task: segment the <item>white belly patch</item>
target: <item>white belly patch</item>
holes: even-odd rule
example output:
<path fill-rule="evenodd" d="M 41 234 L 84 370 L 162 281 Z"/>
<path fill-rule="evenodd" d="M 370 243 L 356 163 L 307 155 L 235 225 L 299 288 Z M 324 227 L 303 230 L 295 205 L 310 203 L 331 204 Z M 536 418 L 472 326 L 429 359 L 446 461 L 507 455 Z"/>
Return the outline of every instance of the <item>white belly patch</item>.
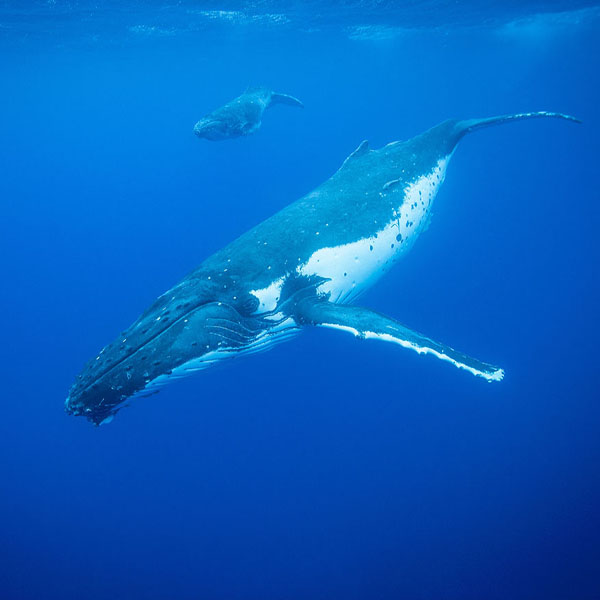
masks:
<path fill-rule="evenodd" d="M 317 251 L 303 264 L 296 269 L 300 275 L 310 276 L 314 275 L 329 279 L 319 287 L 319 292 L 330 295 L 330 301 L 335 302 L 351 300 L 390 268 L 412 245 L 418 235 L 426 225 L 434 198 L 444 178 L 449 155 L 440 160 L 429 174 L 422 176 L 405 188 L 403 198 L 391 221 L 384 226 L 372 236 L 339 246 L 322 248 Z M 392 193 L 393 181 L 382 190 L 381 194 Z"/>

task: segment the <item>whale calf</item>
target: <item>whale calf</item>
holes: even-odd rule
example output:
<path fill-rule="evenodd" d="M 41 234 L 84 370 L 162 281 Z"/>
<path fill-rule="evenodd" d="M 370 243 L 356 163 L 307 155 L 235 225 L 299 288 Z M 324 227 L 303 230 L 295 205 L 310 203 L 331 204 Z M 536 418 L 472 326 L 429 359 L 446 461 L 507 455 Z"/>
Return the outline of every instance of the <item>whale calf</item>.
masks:
<path fill-rule="evenodd" d="M 219 108 L 210 113 L 198 121 L 194 127 L 194 133 L 199 137 L 214 141 L 228 139 L 251 134 L 260 129 L 262 116 L 265 110 L 275 104 L 285 104 L 294 106 L 303 107 L 303 102 L 289 95 L 276 93 L 266 88 L 257 87 L 248 89 L 241 95 Z"/>
<path fill-rule="evenodd" d="M 407 141 L 391 143 L 374 151 L 363 141 L 330 179 L 205 260 L 198 268 L 155 301 L 134 324 L 100 352 L 86 366 L 73 384 L 65 405 L 69 414 L 82 415 L 97 425 L 110 420 L 128 398 L 154 393 L 164 384 L 199 371 L 225 358 L 260 351 L 297 334 L 303 327 L 318 326 L 344 331 L 360 338 L 388 341 L 424 354 L 430 354 L 489 381 L 501 381 L 504 372 L 500 368 L 468 356 L 404 326 L 395 319 L 351 303 L 408 251 L 430 219 L 432 206 L 457 143 L 465 134 L 483 127 L 523 119 L 553 117 L 576 121 L 573 117 L 557 113 L 539 112 L 483 119 L 449 120 Z"/>

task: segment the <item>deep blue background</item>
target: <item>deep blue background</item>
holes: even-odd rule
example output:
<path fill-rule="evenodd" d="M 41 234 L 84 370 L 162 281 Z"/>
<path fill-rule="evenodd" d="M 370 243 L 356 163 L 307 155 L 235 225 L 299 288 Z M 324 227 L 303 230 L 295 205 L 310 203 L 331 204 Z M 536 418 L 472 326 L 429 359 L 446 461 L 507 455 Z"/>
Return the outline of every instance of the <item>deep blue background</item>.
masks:
<path fill-rule="evenodd" d="M 119 40 L 5 36 L 0 50 L 0 220 L 2 417 L 0 421 L 0 599 L 186 599 L 407 598 L 590 599 L 599 597 L 600 524 L 598 336 L 599 276 L 600 24 L 594 12 L 488 26 L 389 31 L 363 40 L 343 29 L 221 27 L 195 35 L 127 35 Z M 137 317 L 149 303 L 212 252 L 323 181 L 365 137 L 373 147 L 417 134 L 447 117 L 473 117 L 540 109 L 575 113 L 585 124 L 536 120 L 487 130 L 466 138 L 456 152 L 436 204 L 433 222 L 408 257 L 360 301 L 477 357 L 505 367 L 506 379 L 489 385 L 434 359 L 330 331 L 307 331 L 288 344 L 173 385 L 121 412 L 110 426 L 99 428 L 64 414 L 62 404 L 72 380 L 87 359 Z M 304 112 L 279 106 L 266 114 L 261 131 L 249 138 L 213 144 L 195 139 L 190 130 L 200 115 L 241 92 L 248 84 L 263 84 L 303 99 Z"/>

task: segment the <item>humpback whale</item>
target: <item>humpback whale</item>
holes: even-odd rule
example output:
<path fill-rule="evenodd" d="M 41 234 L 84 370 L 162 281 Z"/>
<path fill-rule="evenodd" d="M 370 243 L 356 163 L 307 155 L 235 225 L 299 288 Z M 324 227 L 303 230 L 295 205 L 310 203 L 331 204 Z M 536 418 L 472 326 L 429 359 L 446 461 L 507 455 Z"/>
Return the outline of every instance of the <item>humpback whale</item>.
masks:
<path fill-rule="evenodd" d="M 289 95 L 276 93 L 266 88 L 257 87 L 248 89 L 243 94 L 205 116 L 197 122 L 194 128 L 194 133 L 199 137 L 214 141 L 228 139 L 251 134 L 260 129 L 262 116 L 265 110 L 275 104 L 285 104 L 294 106 L 303 107 L 303 102 Z"/>
<path fill-rule="evenodd" d="M 166 383 L 197 372 L 223 359 L 260 351 L 297 334 L 303 327 L 318 326 L 348 332 L 359 338 L 391 342 L 420 353 L 433 355 L 487 381 L 501 381 L 503 369 L 470 357 L 409 328 L 390 317 L 351 303 L 407 252 L 428 223 L 434 199 L 444 179 L 447 165 L 459 140 L 468 133 L 486 126 L 524 119 L 552 117 L 576 121 L 573 117 L 557 113 L 537 112 L 482 119 L 448 120 L 407 141 L 391 143 L 379 149 L 370 149 L 365 140 L 349 155 L 335 174 L 316 189 L 264 221 L 204 261 L 199 267 L 159 298 L 121 335 L 97 354 L 76 378 L 65 404 L 67 413 L 84 416 L 97 425 L 109 421 L 128 399 L 156 392 Z"/>

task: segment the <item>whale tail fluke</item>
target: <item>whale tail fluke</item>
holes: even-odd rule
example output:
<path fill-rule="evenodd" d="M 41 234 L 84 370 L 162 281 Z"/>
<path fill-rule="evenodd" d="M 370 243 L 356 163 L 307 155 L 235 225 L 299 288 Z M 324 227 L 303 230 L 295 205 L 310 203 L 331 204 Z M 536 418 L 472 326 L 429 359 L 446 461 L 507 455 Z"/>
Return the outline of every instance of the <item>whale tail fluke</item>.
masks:
<path fill-rule="evenodd" d="M 472 131 L 485 127 L 502 124 L 512 121 L 539 118 L 555 118 L 562 119 L 578 123 L 581 123 L 582 121 L 572 116 L 562 113 L 542 111 L 537 112 L 517 113 L 517 114 L 478 119 L 471 119 L 458 121 L 457 126 L 460 131 L 463 135 Z"/>
<path fill-rule="evenodd" d="M 298 99 L 290 95 L 285 94 L 281 94 L 273 92 L 271 95 L 270 104 L 268 105 L 279 104 L 284 104 L 303 108 L 304 104 Z"/>

